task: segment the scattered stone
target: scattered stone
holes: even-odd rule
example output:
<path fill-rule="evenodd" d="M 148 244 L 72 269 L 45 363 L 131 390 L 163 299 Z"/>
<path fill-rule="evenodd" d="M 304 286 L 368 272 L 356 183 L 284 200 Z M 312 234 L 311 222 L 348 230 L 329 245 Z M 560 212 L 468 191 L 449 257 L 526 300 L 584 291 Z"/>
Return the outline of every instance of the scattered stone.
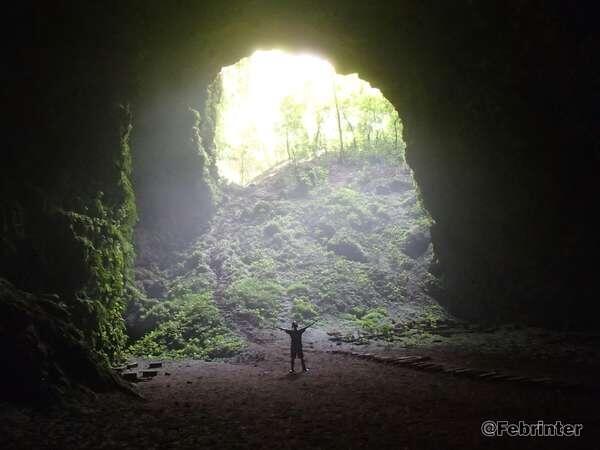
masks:
<path fill-rule="evenodd" d="M 507 378 L 507 381 L 514 382 L 519 382 L 523 381 L 527 379 L 527 377 L 521 376 L 515 376 Z"/>
<path fill-rule="evenodd" d="M 418 360 L 413 357 L 409 357 L 411 358 L 397 359 L 395 360 L 394 364 L 399 365 L 408 365 L 415 362 L 418 362 Z"/>
<path fill-rule="evenodd" d="M 492 371 L 490 372 L 486 372 L 482 374 L 479 375 L 479 378 L 487 378 L 491 377 L 498 374 L 496 373 L 498 372 Z"/>
<path fill-rule="evenodd" d="M 332 251 L 339 256 L 340 256 L 352 261 L 364 263 L 369 262 L 362 248 L 356 243 L 347 239 L 342 238 L 334 242 L 330 241 L 327 246 L 328 249 Z"/>
<path fill-rule="evenodd" d="M 125 381 L 133 382 L 138 381 L 138 376 L 137 372 L 126 372 L 122 374 L 123 379 L 127 380 Z"/>
<path fill-rule="evenodd" d="M 504 374 L 499 374 L 489 377 L 489 379 L 494 380 L 500 381 L 504 381 L 510 378 L 510 375 Z"/>
<path fill-rule="evenodd" d="M 539 378 L 531 379 L 531 382 L 537 384 L 547 384 L 552 383 L 552 379 L 547 377 L 543 377 Z"/>

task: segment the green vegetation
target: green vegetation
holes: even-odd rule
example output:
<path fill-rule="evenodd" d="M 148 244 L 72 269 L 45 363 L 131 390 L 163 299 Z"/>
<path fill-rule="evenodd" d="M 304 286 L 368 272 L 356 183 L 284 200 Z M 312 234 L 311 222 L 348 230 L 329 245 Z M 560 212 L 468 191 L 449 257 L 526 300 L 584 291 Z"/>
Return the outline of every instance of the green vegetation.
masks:
<path fill-rule="evenodd" d="M 87 199 L 79 196 L 74 203 L 53 211 L 53 222 L 65 228 L 55 237 L 56 241 L 52 243 L 62 257 L 78 259 L 70 262 L 70 266 L 60 268 L 69 272 L 68 278 L 75 292 L 61 292 L 68 302 L 74 323 L 83 333 L 84 338 L 92 349 L 107 363 L 120 360 L 126 340 L 123 316 L 127 294 L 126 286 L 133 278 L 132 270 L 134 256 L 133 243 L 133 227 L 137 219 L 134 195 L 130 179 L 131 171 L 131 157 L 128 142 L 131 129 L 127 110 L 122 108 L 118 126 L 112 131 L 116 150 L 113 162 L 115 184 L 107 186 L 107 191 L 96 191 Z M 65 265 L 65 260 L 59 263 Z"/>
<path fill-rule="evenodd" d="M 284 291 L 282 287 L 276 282 L 249 277 L 237 280 L 226 290 L 225 295 L 226 303 L 233 308 L 237 316 L 246 320 L 256 325 L 261 325 L 274 320 L 281 307 L 281 297 Z"/>
<path fill-rule="evenodd" d="M 175 277 L 165 278 L 168 292 L 166 299 L 146 299 L 134 301 L 128 322 L 131 337 L 143 339 L 137 345 L 147 353 L 158 355 L 191 354 L 207 357 L 200 344 L 192 349 L 182 350 L 181 334 L 175 334 L 174 317 L 181 315 L 182 303 L 200 292 L 211 293 L 223 316 L 244 328 L 251 326 L 264 329 L 280 320 L 307 322 L 319 316 L 349 332 L 359 331 L 362 337 L 375 336 L 385 340 L 409 343 L 419 337 L 400 335 L 403 329 L 395 324 L 416 321 L 427 326 L 423 333 L 445 316 L 443 311 L 432 306 L 427 293 L 432 277 L 426 273 L 430 258 L 425 212 L 413 206 L 416 194 L 407 181 L 408 175 L 379 162 L 361 161 L 340 164 L 325 157 L 283 167 L 252 187 L 244 189 L 230 187 L 229 200 L 216 214 L 210 230 L 187 251 Z M 291 195 L 298 183 L 297 174 L 312 174 L 318 180 L 305 196 Z"/>
<path fill-rule="evenodd" d="M 217 165 L 222 176 L 245 186 L 264 171 L 284 161 L 288 161 L 295 166 L 301 161 L 325 155 L 334 155 L 340 161 L 351 161 L 368 157 L 396 164 L 404 160 L 404 143 L 402 139 L 402 123 L 396 111 L 379 90 L 359 78 L 356 74 L 343 76 L 337 74 L 329 63 L 314 57 L 289 55 L 278 51 L 256 53 L 231 66 L 223 68 L 216 82 L 222 84 L 211 115 L 216 117 L 215 141 L 216 145 Z M 314 178 L 300 177 L 300 184 L 315 186 Z"/>
<path fill-rule="evenodd" d="M 368 309 L 361 307 L 354 307 L 350 313 L 350 317 L 354 324 L 367 333 L 379 336 L 388 339 L 392 338 L 394 329 L 393 325 L 386 309 L 382 307 Z"/>
<path fill-rule="evenodd" d="M 429 328 L 434 329 L 436 328 L 439 321 L 443 320 L 446 316 L 444 311 L 438 304 L 434 304 L 426 307 L 423 312 L 423 321 Z"/>
<path fill-rule="evenodd" d="M 290 82 L 277 85 L 283 78 L 275 66 L 266 72 L 254 65 L 282 55 L 261 52 L 224 70 L 211 88 L 210 121 L 216 124 L 214 146 L 220 175 L 248 187 L 223 183 L 220 190 L 222 202 L 207 230 L 158 281 L 160 299 L 137 298 L 127 312 L 128 330 L 135 341 L 130 349 L 139 354 L 209 358 L 235 351 L 240 341 L 223 325 L 218 311 L 242 329 L 268 327 L 280 320 L 305 322 L 319 317 L 363 334 L 394 340 L 396 321 L 411 321 L 427 302 L 429 250 L 428 217 L 420 206 L 410 172 L 404 163 L 403 127 L 397 114 L 380 92 L 355 76 L 338 76 L 329 65 L 309 58 L 301 60 L 322 75 L 306 82 L 305 74 L 289 74 Z M 185 319 L 199 294 L 205 303 L 203 311 L 192 324 Z M 199 323 L 209 323 L 212 316 L 217 335 L 188 333 Z M 262 95 L 256 94 L 254 84 L 262 85 Z M 425 320 L 434 321 L 433 311 Z"/>
<path fill-rule="evenodd" d="M 304 297 L 294 298 L 291 312 L 292 314 L 292 318 L 297 321 L 305 321 L 313 319 L 319 315 L 319 313 L 316 307 L 308 298 Z"/>
<path fill-rule="evenodd" d="M 151 321 L 156 328 L 129 347 L 128 351 L 133 355 L 151 358 L 156 357 L 211 359 L 231 356 L 243 347 L 243 342 L 226 327 L 219 309 L 215 305 L 209 293 L 190 295 L 173 301 L 155 305 L 146 312 L 145 319 Z"/>
<path fill-rule="evenodd" d="M 286 292 L 288 296 L 304 296 L 308 294 L 309 292 L 309 287 L 303 283 L 299 282 L 294 282 L 287 287 Z"/>

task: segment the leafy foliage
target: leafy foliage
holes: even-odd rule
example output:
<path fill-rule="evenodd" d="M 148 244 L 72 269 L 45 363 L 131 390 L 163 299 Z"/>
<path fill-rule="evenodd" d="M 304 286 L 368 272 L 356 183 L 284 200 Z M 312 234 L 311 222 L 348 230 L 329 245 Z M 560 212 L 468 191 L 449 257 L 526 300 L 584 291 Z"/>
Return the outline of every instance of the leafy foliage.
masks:
<path fill-rule="evenodd" d="M 186 296 L 178 300 L 169 302 L 165 305 L 156 305 L 146 313 L 157 323 L 157 327 L 127 349 L 131 354 L 150 358 L 157 357 L 211 359 L 231 356 L 243 347 L 242 341 L 229 330 L 225 325 L 219 310 L 215 305 L 209 293 Z"/>
<path fill-rule="evenodd" d="M 284 291 L 281 285 L 273 281 L 263 280 L 252 277 L 247 277 L 235 281 L 227 290 L 225 294 L 227 303 L 234 308 L 238 316 L 242 317 L 257 325 L 273 320 L 280 309 L 281 305 L 280 301 Z"/>
<path fill-rule="evenodd" d="M 319 315 L 318 309 L 316 307 L 308 298 L 304 297 L 294 298 L 291 312 L 294 320 L 299 321 L 305 321 L 313 319 Z"/>
<path fill-rule="evenodd" d="M 183 258 L 186 269 L 170 281 L 167 300 L 139 300 L 138 325 L 147 335 L 145 342 L 163 342 L 166 335 L 175 336 L 174 326 L 160 328 L 179 310 L 178 299 L 194 292 L 212 291 L 217 306 L 227 318 L 245 328 L 249 325 L 263 327 L 285 318 L 304 322 L 320 316 L 362 332 L 392 338 L 392 320 L 398 320 L 398 310 L 411 310 L 424 290 L 417 291 L 410 278 L 422 280 L 428 263 L 427 255 L 411 258 L 403 252 L 406 241 L 413 231 L 425 229 L 424 212 L 413 208 L 409 200 L 416 195 L 414 189 L 385 190 L 383 195 L 378 189 L 406 179 L 406 175 L 384 165 L 363 160 L 361 164 L 338 164 L 326 158 L 286 166 L 245 191 L 230 188 L 235 193 L 214 218 L 211 230 L 191 247 Z M 298 174 L 318 174 L 309 195 L 301 197 L 288 196 L 290 187 L 296 186 Z M 178 333 L 174 340 L 183 346 L 182 339 Z M 341 173 L 344 183 L 334 181 Z M 201 280 L 213 280 L 207 284 Z"/>
<path fill-rule="evenodd" d="M 257 52 L 257 53 L 223 69 L 217 81 L 221 83 L 219 102 L 215 108 L 216 122 L 216 151 L 220 172 L 225 178 L 243 185 L 249 183 L 266 170 L 286 160 L 296 167 L 299 162 L 324 155 L 337 154 L 340 160 L 348 161 L 367 158 L 396 163 L 403 162 L 405 145 L 402 139 L 402 123 L 396 111 L 380 91 L 356 75 L 340 76 L 324 61 L 312 61 L 279 52 Z M 305 188 L 314 184 L 314 180 L 307 180 L 300 176 L 299 184 Z M 264 83 L 265 79 L 274 80 L 275 86 Z"/>
<path fill-rule="evenodd" d="M 76 208 L 81 212 L 59 209 L 58 213 L 69 225 L 70 239 L 79 247 L 82 259 L 82 264 L 87 270 L 87 279 L 84 286 L 76 292 L 76 299 L 71 305 L 76 323 L 83 332 L 92 349 L 107 362 L 119 360 L 126 341 L 123 313 L 125 309 L 126 283 L 131 280 L 134 254 L 133 245 L 133 227 L 137 219 L 134 195 L 130 179 L 131 171 L 131 155 L 128 143 L 131 126 L 127 123 L 122 123 L 119 135 L 119 152 L 114 162 L 117 172 L 115 176 L 119 178 L 110 192 L 97 191 L 92 200 L 88 201 L 81 199 Z"/>
<path fill-rule="evenodd" d="M 384 337 L 391 337 L 393 333 L 393 326 L 387 311 L 385 308 L 380 307 L 368 310 L 361 308 L 353 308 L 354 317 L 353 320 L 355 324 L 365 331 L 372 334 L 382 335 Z"/>

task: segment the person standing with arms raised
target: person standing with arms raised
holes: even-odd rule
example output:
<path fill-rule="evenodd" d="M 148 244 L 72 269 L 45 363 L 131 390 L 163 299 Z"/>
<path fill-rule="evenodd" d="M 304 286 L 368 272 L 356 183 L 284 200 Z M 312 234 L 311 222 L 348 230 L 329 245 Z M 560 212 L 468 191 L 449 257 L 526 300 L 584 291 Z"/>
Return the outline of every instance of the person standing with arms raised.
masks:
<path fill-rule="evenodd" d="M 302 343 L 302 335 L 306 330 L 308 328 L 316 323 L 316 321 L 312 323 L 305 327 L 299 329 L 296 321 L 292 321 L 292 329 L 288 329 L 277 327 L 277 328 L 285 332 L 290 336 L 291 340 L 291 366 L 290 373 L 295 373 L 294 367 L 296 357 L 300 358 L 303 372 L 307 372 L 308 370 L 306 367 L 303 354 Z"/>

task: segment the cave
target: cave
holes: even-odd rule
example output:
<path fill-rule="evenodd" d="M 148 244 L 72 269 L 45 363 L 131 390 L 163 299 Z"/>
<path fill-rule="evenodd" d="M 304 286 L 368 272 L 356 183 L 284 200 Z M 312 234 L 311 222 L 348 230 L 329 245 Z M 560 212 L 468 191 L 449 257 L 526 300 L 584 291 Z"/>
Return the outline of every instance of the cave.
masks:
<path fill-rule="evenodd" d="M 540 442 L 512 440 L 510 433 L 490 438 L 481 423 L 492 420 L 580 424 L 581 438 L 569 440 L 568 446 L 590 448 L 598 428 L 592 406 L 597 398 L 598 351 L 598 307 L 595 278 L 599 246 L 597 209 L 600 144 L 598 140 L 598 9 L 592 4 L 554 1 L 458 2 L 435 4 L 406 0 L 352 4 L 343 1 L 233 1 L 227 2 L 125 2 L 102 4 L 24 2 L 9 12 L 14 24 L 23 24 L 13 37 L 7 73 L 8 147 L 1 156 L 0 324 L 3 404 L 8 414 L 0 441 L 9 448 L 40 446 L 60 447 L 69 441 L 66 422 L 83 447 L 133 446 L 132 429 L 144 436 L 141 442 L 186 448 L 282 447 L 333 448 L 375 447 L 440 448 L 521 445 L 534 447 Z M 286 336 L 265 326 L 226 328 L 239 313 L 252 325 L 252 310 L 227 309 L 228 289 L 213 288 L 218 309 L 200 291 L 229 270 L 234 250 L 215 244 L 214 224 L 227 219 L 222 205 L 239 195 L 239 187 L 224 187 L 219 171 L 216 138 L 220 90 L 219 72 L 261 48 L 316 55 L 331 62 L 338 74 L 357 74 L 379 89 L 402 118 L 407 181 L 427 220 L 411 234 L 400 228 L 402 258 L 397 267 L 418 261 L 431 307 L 418 317 L 373 329 L 387 319 L 382 310 L 343 310 L 371 331 L 350 338 L 326 322 L 306 331 L 305 342 L 326 341 L 326 347 L 304 348 L 312 373 L 287 377 Z M 230 351 L 225 357 L 198 349 L 194 356 L 132 357 L 126 350 L 143 335 L 142 308 L 158 312 L 172 296 L 186 300 L 171 311 L 183 320 L 193 313 L 207 321 L 182 338 L 186 346 L 201 333 Z M 319 222 L 311 232 L 327 252 L 346 261 L 336 273 L 368 264 L 376 247 L 338 236 L 336 226 Z M 275 203 L 257 203 L 246 213 L 260 240 L 281 249 L 298 237 L 283 231 L 279 218 L 268 216 Z M 95 418 L 113 417 L 116 404 L 128 419 L 144 415 L 150 422 L 133 421 L 129 428 L 117 427 L 98 441 L 85 440 L 86 413 L 66 406 L 77 403 Z M 246 277 L 238 284 L 233 305 L 257 289 L 274 298 L 282 295 L 274 280 L 256 283 Z M 372 194 L 394 198 L 406 191 L 404 180 L 379 178 L 368 173 L 370 182 L 390 182 Z M 285 290 L 299 310 L 311 315 L 310 295 L 291 280 Z M 299 188 L 280 202 L 303 202 L 322 187 Z M 313 423 L 309 411 L 313 400 L 326 411 Z M 375 229 L 393 216 L 358 225 Z M 243 335 L 249 344 L 241 352 L 236 338 Z M 564 449 L 564 439 L 543 442 Z M 29 418 L 42 418 L 38 428 Z M 254 426 L 248 417 L 262 417 Z M 309 161 L 301 169 L 315 169 Z"/>

